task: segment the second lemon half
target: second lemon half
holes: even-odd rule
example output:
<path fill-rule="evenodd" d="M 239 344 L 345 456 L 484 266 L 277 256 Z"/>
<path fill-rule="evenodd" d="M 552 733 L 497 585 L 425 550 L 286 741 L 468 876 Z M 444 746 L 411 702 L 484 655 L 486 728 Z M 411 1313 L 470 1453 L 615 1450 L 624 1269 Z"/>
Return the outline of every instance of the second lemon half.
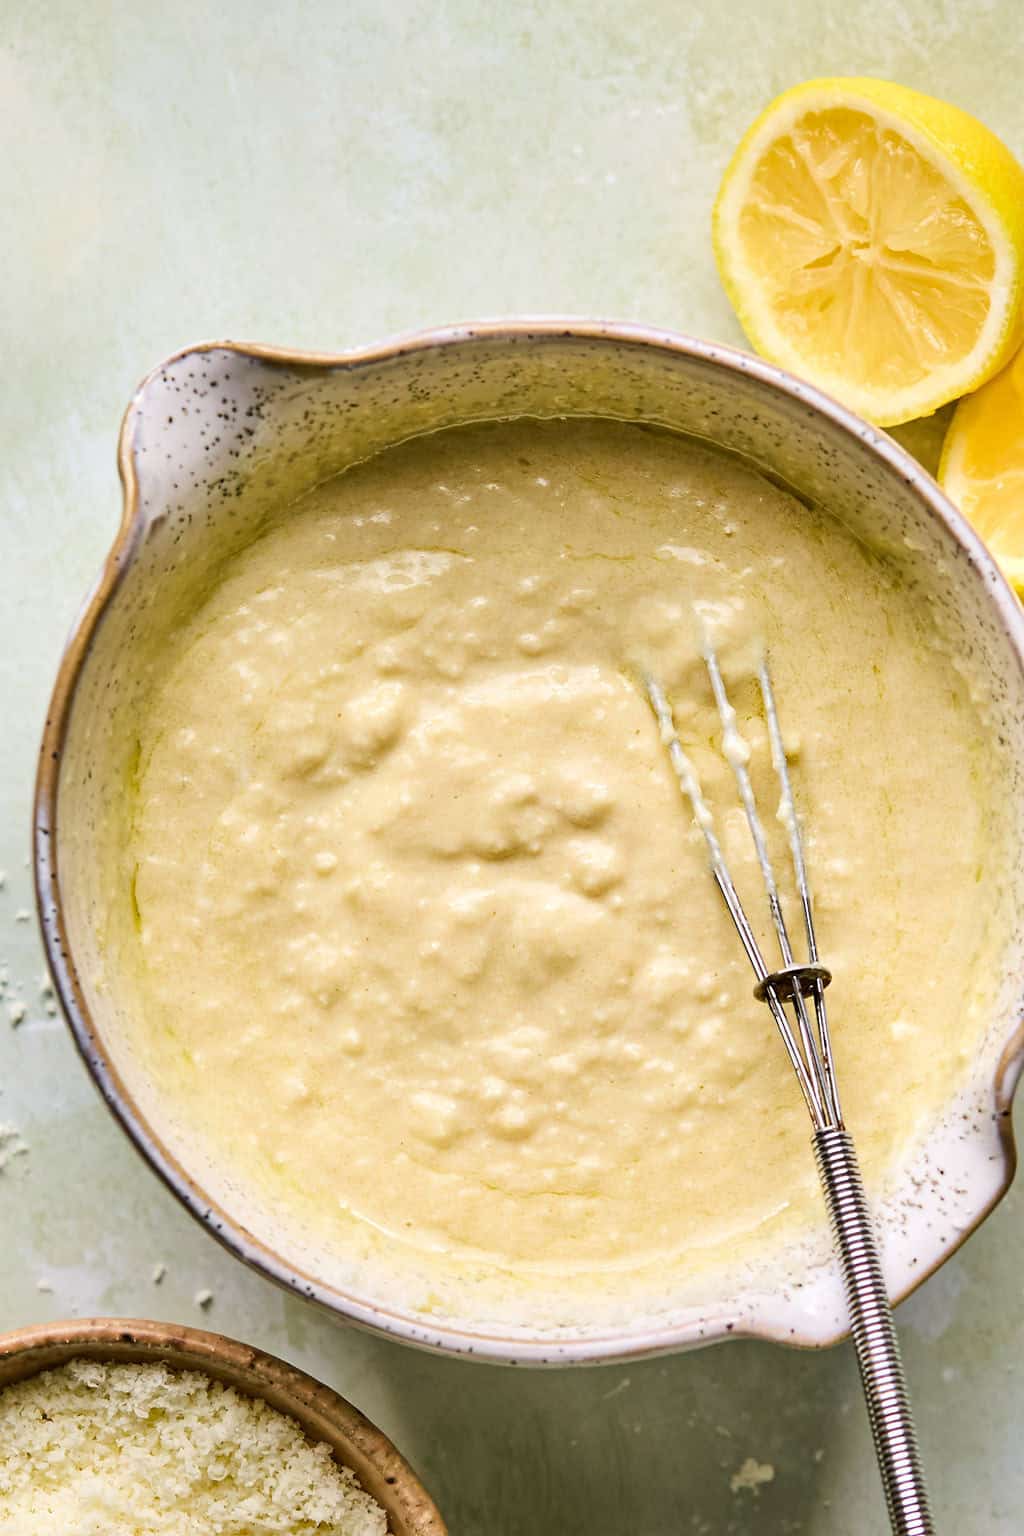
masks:
<path fill-rule="evenodd" d="M 1008 359 L 1019 340 L 1024 265 L 1024 171 L 1004 144 L 980 122 L 954 106 L 897 85 L 865 77 L 812 80 L 778 96 L 746 133 L 725 172 L 713 215 L 714 250 L 724 285 L 756 350 L 818 384 L 879 425 L 889 425 L 925 415 L 990 378 Z"/>

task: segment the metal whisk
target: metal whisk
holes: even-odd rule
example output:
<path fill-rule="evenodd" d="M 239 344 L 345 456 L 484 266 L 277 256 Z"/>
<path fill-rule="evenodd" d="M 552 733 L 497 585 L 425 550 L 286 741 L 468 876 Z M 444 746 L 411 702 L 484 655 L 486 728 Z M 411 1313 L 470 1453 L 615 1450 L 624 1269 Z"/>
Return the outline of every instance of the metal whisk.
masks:
<path fill-rule="evenodd" d="M 794 956 L 741 739 L 715 650 L 705 638 L 704 657 L 722 726 L 724 754 L 732 767 L 765 886 L 783 964 L 774 970 L 769 967 L 734 886 L 695 767 L 681 744 L 667 697 L 658 680 L 647 673 L 642 680 L 673 768 L 706 842 L 711 870 L 756 976 L 755 996 L 768 1005 L 800 1085 L 814 1127 L 813 1148 L 840 1257 L 854 1343 L 892 1529 L 896 1536 L 930 1536 L 934 1531 L 921 1469 L 898 1343 L 855 1148 L 842 1118 L 824 995 L 832 975 L 819 961 L 802 838 L 767 660 L 761 662 L 758 674 L 773 764 L 781 787 L 779 814 L 787 830 L 806 938 L 807 960 L 799 963 Z"/>

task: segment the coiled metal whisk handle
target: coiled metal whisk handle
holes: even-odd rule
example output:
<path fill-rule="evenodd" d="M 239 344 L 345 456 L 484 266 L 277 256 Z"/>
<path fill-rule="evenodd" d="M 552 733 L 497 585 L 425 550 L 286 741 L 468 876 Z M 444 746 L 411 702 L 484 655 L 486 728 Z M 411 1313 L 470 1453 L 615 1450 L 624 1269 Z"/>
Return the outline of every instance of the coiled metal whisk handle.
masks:
<path fill-rule="evenodd" d="M 657 679 L 645 673 L 644 688 L 677 779 L 706 843 L 710 869 L 756 976 L 755 996 L 768 1006 L 798 1081 L 814 1127 L 815 1152 L 841 1262 L 853 1335 L 893 1536 L 934 1536 L 896 1335 L 854 1145 L 844 1126 L 824 994 L 832 975 L 819 961 L 803 842 L 767 658 L 763 658 L 758 671 L 772 760 L 782 790 L 778 814 L 788 832 L 793 869 L 807 941 L 807 961 L 796 960 L 748 767 L 749 748 L 738 735 L 736 713 L 729 700 L 718 656 L 705 634 L 704 657 L 723 729 L 723 752 L 732 768 L 764 883 L 782 961 L 780 968 L 770 969 L 729 872 L 694 763 L 683 749 L 665 691 Z"/>
<path fill-rule="evenodd" d="M 829 1127 L 816 1132 L 813 1139 L 815 1155 L 840 1256 L 853 1338 L 892 1530 L 898 1536 L 935 1536 L 921 1468 L 898 1342 L 854 1144 L 848 1132 L 842 1127 Z"/>

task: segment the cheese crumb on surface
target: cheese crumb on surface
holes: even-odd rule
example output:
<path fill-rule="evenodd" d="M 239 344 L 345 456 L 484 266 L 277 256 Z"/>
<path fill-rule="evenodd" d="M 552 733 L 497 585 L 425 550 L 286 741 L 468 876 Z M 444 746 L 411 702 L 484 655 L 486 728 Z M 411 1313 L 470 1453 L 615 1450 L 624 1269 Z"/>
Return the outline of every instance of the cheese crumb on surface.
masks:
<path fill-rule="evenodd" d="M 385 1512 L 362 1490 L 351 1473 L 334 1462 L 327 1446 L 310 1442 L 293 1420 L 199 1373 L 173 1371 L 163 1365 L 120 1365 L 78 1360 L 7 1388 L 0 1395 L 0 1536 L 27 1536 L 27 1532 L 58 1531 L 64 1536 L 322 1536 L 386 1536 Z"/>
<path fill-rule="evenodd" d="M 52 980 L 47 972 L 43 972 L 40 977 L 39 995 L 48 1017 L 56 1017 L 58 1011 L 57 1007 L 55 990 Z"/>
<path fill-rule="evenodd" d="M 748 1457 L 730 1479 L 730 1488 L 734 1495 L 745 1489 L 756 1494 L 761 1485 L 772 1482 L 775 1477 L 775 1467 L 768 1463 L 759 1463 L 754 1457 Z"/>

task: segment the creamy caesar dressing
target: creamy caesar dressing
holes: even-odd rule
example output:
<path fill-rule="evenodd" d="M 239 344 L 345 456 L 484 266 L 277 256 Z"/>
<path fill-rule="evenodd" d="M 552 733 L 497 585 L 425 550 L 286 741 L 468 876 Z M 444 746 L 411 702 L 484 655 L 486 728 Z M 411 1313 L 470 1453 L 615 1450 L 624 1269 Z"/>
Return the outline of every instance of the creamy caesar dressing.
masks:
<path fill-rule="evenodd" d="M 721 656 L 753 782 L 765 808 L 779 803 L 755 671 L 767 643 L 806 840 L 845 1108 L 874 1186 L 946 1100 L 987 1019 L 978 956 L 994 939 L 995 890 L 982 882 L 994 796 L 977 707 L 898 576 L 825 513 L 811 510 L 740 463 L 659 430 L 593 421 L 480 425 L 405 443 L 316 490 L 238 557 L 178 638 L 144 721 L 131 857 L 146 1003 L 134 1026 L 138 1049 L 219 1156 L 278 1210 L 301 1207 L 325 1253 L 343 1248 L 357 1229 L 387 1235 L 394 1263 L 470 1261 L 513 1275 L 690 1270 L 821 1220 L 805 1107 L 707 868 L 703 838 L 682 798 L 636 671 L 649 668 L 663 683 L 743 897 L 760 922 L 765 903 L 700 649 L 705 626 Z M 786 813 L 767 819 L 778 869 L 788 868 Z"/>

